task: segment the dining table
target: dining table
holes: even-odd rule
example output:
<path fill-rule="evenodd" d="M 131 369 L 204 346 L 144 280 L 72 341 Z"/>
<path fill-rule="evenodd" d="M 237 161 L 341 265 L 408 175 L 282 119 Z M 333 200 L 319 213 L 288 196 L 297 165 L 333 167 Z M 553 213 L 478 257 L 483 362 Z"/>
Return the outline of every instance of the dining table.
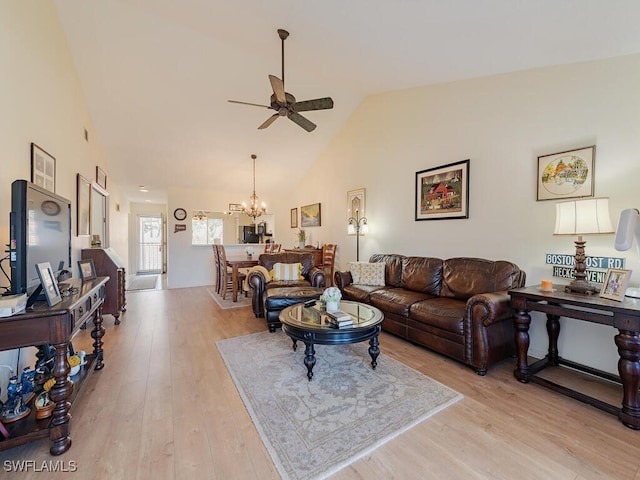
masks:
<path fill-rule="evenodd" d="M 244 268 L 250 268 L 258 265 L 258 259 L 245 254 L 243 255 L 232 255 L 226 258 L 226 265 L 232 269 L 232 301 L 237 303 L 238 297 L 238 281 L 239 269 Z"/>

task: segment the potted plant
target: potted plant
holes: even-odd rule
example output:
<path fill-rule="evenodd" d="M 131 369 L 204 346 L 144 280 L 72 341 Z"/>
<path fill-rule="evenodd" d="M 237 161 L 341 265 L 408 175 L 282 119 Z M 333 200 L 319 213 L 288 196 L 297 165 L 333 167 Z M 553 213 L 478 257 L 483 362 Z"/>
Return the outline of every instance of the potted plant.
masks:
<path fill-rule="evenodd" d="M 299 245 L 300 248 L 304 248 L 306 239 L 306 233 L 304 229 L 299 229 L 299 230 L 297 234 Z"/>
<path fill-rule="evenodd" d="M 330 287 L 325 289 L 322 295 L 322 298 L 326 304 L 326 309 L 328 312 L 335 311 L 339 310 L 339 303 L 341 299 L 341 291 L 336 287 Z"/>

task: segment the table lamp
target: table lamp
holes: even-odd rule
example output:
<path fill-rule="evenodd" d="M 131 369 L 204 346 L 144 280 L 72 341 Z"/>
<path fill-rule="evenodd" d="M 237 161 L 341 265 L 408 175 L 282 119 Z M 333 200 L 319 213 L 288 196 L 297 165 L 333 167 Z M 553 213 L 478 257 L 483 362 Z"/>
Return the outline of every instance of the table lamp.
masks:
<path fill-rule="evenodd" d="M 583 240 L 582 235 L 602 234 L 609 234 L 614 233 L 609 215 L 608 198 L 589 198 L 566 202 L 556 203 L 556 220 L 554 235 L 577 235 L 575 261 L 575 279 L 564 288 L 568 292 L 587 294 L 596 293 L 600 290 L 588 282 L 586 272 L 586 262 L 585 247 L 586 241 Z"/>

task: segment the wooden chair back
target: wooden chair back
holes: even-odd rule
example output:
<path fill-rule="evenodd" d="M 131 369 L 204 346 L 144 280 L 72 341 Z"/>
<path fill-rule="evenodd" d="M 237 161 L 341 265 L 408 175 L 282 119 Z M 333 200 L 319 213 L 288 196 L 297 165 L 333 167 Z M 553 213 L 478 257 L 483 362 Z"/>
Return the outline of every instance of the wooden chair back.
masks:
<path fill-rule="evenodd" d="M 328 273 L 327 278 L 327 285 L 332 287 L 333 283 L 335 257 L 337 245 L 333 244 L 325 244 L 322 248 L 322 266 L 323 270 Z"/>

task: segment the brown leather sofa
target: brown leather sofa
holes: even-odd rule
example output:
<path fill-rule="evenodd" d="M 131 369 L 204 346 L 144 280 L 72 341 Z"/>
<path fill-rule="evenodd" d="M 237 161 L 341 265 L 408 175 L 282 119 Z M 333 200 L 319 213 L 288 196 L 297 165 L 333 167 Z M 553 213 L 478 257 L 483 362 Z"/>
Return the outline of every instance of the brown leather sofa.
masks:
<path fill-rule="evenodd" d="M 285 252 L 276 254 L 260 254 L 257 264 L 264 269 L 253 269 L 248 272 L 247 277 L 248 284 L 253 291 L 252 304 L 253 311 L 256 318 L 265 316 L 270 331 L 274 332 L 277 327 L 281 326 L 279 319 L 279 313 L 285 307 L 312 299 L 317 299 L 322 294 L 326 279 L 326 275 L 323 270 L 314 266 L 314 253 L 301 253 Z M 291 264 L 300 262 L 302 266 L 302 272 L 303 280 L 283 281 L 272 281 L 265 275 L 264 270 L 271 271 L 276 263 Z"/>
<path fill-rule="evenodd" d="M 515 353 L 515 339 L 508 290 L 524 286 L 526 275 L 517 265 L 507 261 L 494 261 L 476 258 L 453 258 L 445 260 L 427 257 L 415 257 L 392 254 L 374 254 L 369 262 L 385 262 L 385 286 L 369 286 L 353 285 L 350 271 L 335 273 L 335 281 L 345 299 L 368 303 L 382 310 L 385 316 L 382 327 L 386 331 L 465 363 L 473 368 L 480 375 L 485 375 L 490 366 Z"/>

